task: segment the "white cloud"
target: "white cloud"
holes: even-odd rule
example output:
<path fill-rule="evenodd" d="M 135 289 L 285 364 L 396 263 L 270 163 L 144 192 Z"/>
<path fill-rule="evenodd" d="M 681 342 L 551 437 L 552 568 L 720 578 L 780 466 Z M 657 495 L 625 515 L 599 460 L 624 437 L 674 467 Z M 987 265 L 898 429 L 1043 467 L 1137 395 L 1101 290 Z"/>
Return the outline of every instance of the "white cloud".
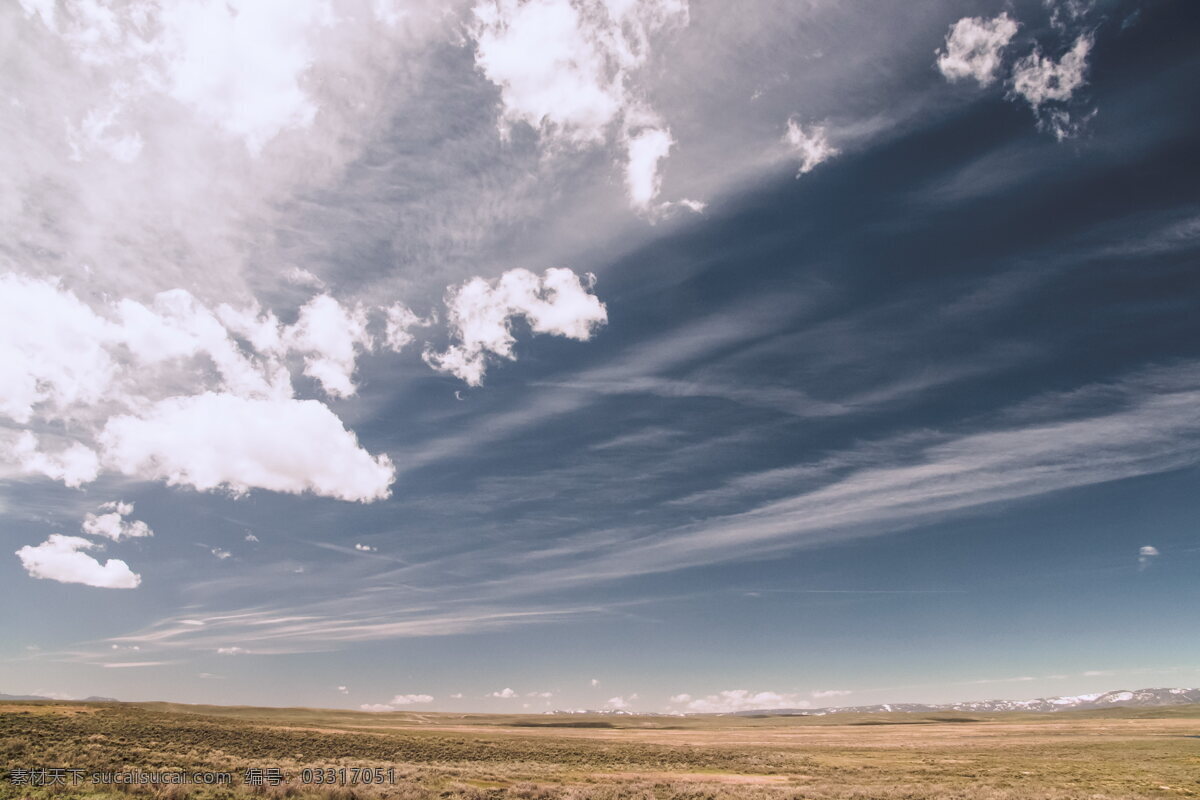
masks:
<path fill-rule="evenodd" d="M 590 685 L 593 687 L 598 687 L 600 682 L 598 679 L 594 678 L 593 677 L 590 681 Z"/>
<path fill-rule="evenodd" d="M 361 543 L 357 543 L 354 545 L 354 549 L 363 552 L 376 552 L 378 548 Z"/>
<path fill-rule="evenodd" d="M 666 159 L 674 142 L 668 130 L 657 128 L 648 128 L 631 137 L 628 142 L 628 160 L 626 168 L 626 185 L 631 204 L 637 209 L 648 210 L 659 193 L 661 185 L 660 162 Z"/>
<path fill-rule="evenodd" d="M 145 522 L 138 520 L 127 520 L 123 519 L 133 513 L 133 504 L 116 501 L 111 501 L 100 506 L 100 510 L 109 512 L 102 514 L 87 513 L 81 527 L 83 532 L 92 535 L 101 536 L 118 542 L 123 538 L 139 538 L 152 536 L 153 532 Z"/>
<path fill-rule="evenodd" d="M 631 706 L 632 702 L 638 699 L 638 695 L 636 693 L 627 697 L 617 696 L 608 699 L 605 703 L 606 707 L 613 710 L 628 710 Z"/>
<path fill-rule="evenodd" d="M 529 0 L 484 0 L 473 8 L 477 67 L 501 90 L 503 127 L 522 121 L 546 134 L 577 143 L 603 141 L 607 130 L 634 102 L 627 89 L 630 73 L 647 60 L 650 33 L 668 25 L 687 23 L 687 5 L 679 2 L 608 3 L 591 0 Z"/>
<path fill-rule="evenodd" d="M 990 85 L 996 78 L 996 74 L 1002 63 L 1002 52 L 1016 34 L 1019 26 L 1006 12 L 993 18 L 973 17 L 962 18 L 952 25 L 947 35 L 944 50 L 938 49 L 937 67 L 946 80 L 955 81 L 966 78 L 973 78 L 982 86 Z"/>
<path fill-rule="evenodd" d="M 1012 79 L 1012 89 L 1015 94 L 1021 96 L 1035 109 L 1047 101 L 1065 102 L 1070 99 L 1076 90 L 1085 83 L 1088 56 L 1092 46 L 1092 38 L 1086 34 L 1078 37 L 1070 50 L 1057 62 L 1036 50 L 1015 64 Z"/>
<path fill-rule="evenodd" d="M 782 139 L 800 159 L 800 164 L 797 177 L 809 172 L 821 163 L 839 154 L 839 150 L 829 144 L 824 126 L 813 125 L 806 128 L 799 123 L 796 118 L 788 118 L 786 133 Z"/>
<path fill-rule="evenodd" d="M 435 697 L 425 694 L 398 694 L 386 703 L 378 704 L 364 704 L 359 707 L 364 711 L 377 712 L 382 712 L 395 711 L 403 707 L 416 704 L 426 704 L 434 701 Z"/>
<path fill-rule="evenodd" d="M 25 569 L 34 578 L 55 580 L 64 583 L 78 583 L 94 587 L 130 589 L 138 586 L 141 580 L 140 576 L 132 572 L 124 560 L 109 559 L 102 565 L 95 559 L 81 551 L 99 546 L 81 537 L 53 534 L 39 546 L 26 546 L 15 552 Z"/>
<path fill-rule="evenodd" d="M 448 696 L 452 699 L 461 699 L 465 696 L 461 693 L 453 693 Z"/>
<path fill-rule="evenodd" d="M 753 692 L 741 689 L 722 691 L 716 694 L 696 699 L 687 694 L 677 695 L 671 698 L 671 704 L 684 706 L 686 710 L 699 713 L 728 713 L 740 711 L 780 708 L 807 708 L 812 705 L 809 701 L 802 699 L 800 695 L 791 693 L 778 693 L 769 691 Z"/>
<path fill-rule="evenodd" d="M 639 72 L 651 56 L 651 40 L 660 33 L 688 24 L 687 0 L 643 0 L 636 2 L 593 0 L 480 0 L 473 9 L 472 34 L 476 42 L 476 65 L 501 91 L 501 131 L 506 137 L 513 123 L 524 122 L 538 130 L 543 140 L 553 145 L 582 146 L 622 140 L 628 146 L 628 181 L 633 207 L 646 210 L 658 190 L 657 162 L 666 156 L 672 140 L 638 88 Z M 630 137 L 631 130 L 648 126 L 652 131 Z"/>
<path fill-rule="evenodd" d="M 554 692 L 548 691 L 539 692 L 533 691 L 526 694 L 527 697 L 540 698 L 544 699 L 553 697 Z"/>
<path fill-rule="evenodd" d="M 357 391 L 352 379 L 359 351 L 372 349 L 372 340 L 367 331 L 367 313 L 361 305 L 349 310 L 328 294 L 316 296 L 302 307 L 297 322 L 283 333 L 284 340 L 293 350 L 305 354 L 304 373 L 319 381 L 325 391 L 333 397 L 348 397 Z"/>
<path fill-rule="evenodd" d="M 314 60 L 309 37 L 315 27 L 332 24 L 332 10 L 325 0 L 203 0 L 194 3 L 164 5 L 160 18 L 167 93 L 196 111 L 201 118 L 241 139 L 253 154 L 283 130 L 311 124 L 317 108 L 301 87 L 301 78 Z"/>
<path fill-rule="evenodd" d="M 211 548 L 211 554 L 219 560 L 225 560 L 231 557 L 231 553 L 229 551 L 218 548 Z"/>
<path fill-rule="evenodd" d="M 137 131 L 122 133 L 114 129 L 119 127 L 115 120 L 121 109 L 115 105 L 104 111 L 97 109 L 89 110 L 78 127 L 68 120 L 67 125 L 67 139 L 72 161 L 81 161 L 85 155 L 99 152 L 118 162 L 129 163 L 137 159 L 145 145 L 141 136 Z"/>
<path fill-rule="evenodd" d="M 63 483 L 67 486 L 76 488 L 97 478 L 100 468 L 100 460 L 95 451 L 79 442 L 74 442 L 56 452 L 46 452 L 40 449 L 38 438 L 31 431 L 23 431 L 17 434 L 0 434 L 0 457 L 18 467 L 22 473 L 41 475 Z"/>
<path fill-rule="evenodd" d="M 415 327 L 426 327 L 436 323 L 436 316 L 432 315 L 428 318 L 422 318 L 418 316 L 406 306 L 397 302 L 386 309 L 386 321 L 385 340 L 388 347 L 394 352 L 399 352 L 416 339 L 410 330 Z"/>
<path fill-rule="evenodd" d="M 594 329 L 607 321 L 606 309 L 571 270 L 551 267 L 541 278 L 528 270 L 514 269 L 504 273 L 495 283 L 476 277 L 450 292 L 447 298 L 448 320 L 454 342 L 444 353 L 427 349 L 424 354 L 425 361 L 435 369 L 453 374 L 474 387 L 482 384 L 489 354 L 515 361 L 511 320 L 522 316 L 535 334 L 547 333 L 583 341 L 589 339 Z"/>
<path fill-rule="evenodd" d="M 343 685 L 336 686 L 336 688 L 339 693 L 344 694 L 348 694 L 349 692 L 348 687 Z"/>
<path fill-rule="evenodd" d="M 216 652 L 221 655 L 235 655 L 244 654 L 248 651 L 238 646 L 229 646 L 227 647 L 219 647 Z"/>
<path fill-rule="evenodd" d="M 1138 559 L 1139 569 L 1144 569 L 1150 565 L 1160 554 L 1159 550 L 1155 546 L 1142 546 L 1139 550 L 1139 555 Z"/>
<path fill-rule="evenodd" d="M 811 696 L 816 699 L 822 699 L 846 696 L 852 694 L 853 692 L 849 690 L 819 690 L 811 692 Z"/>
<path fill-rule="evenodd" d="M 325 287 L 325 283 L 316 275 L 310 271 L 295 265 L 293 265 L 283 272 L 284 279 L 289 283 L 298 286 L 322 289 Z"/>
<path fill-rule="evenodd" d="M 495 698 L 504 699 L 512 699 L 518 697 L 518 694 L 510 688 L 505 688 L 499 691 L 493 692 L 488 696 Z"/>
<path fill-rule="evenodd" d="M 239 495 L 255 488 L 288 493 L 311 492 L 350 501 L 369 501 L 387 497 L 395 471 L 387 455 L 372 456 L 360 447 L 356 438 L 325 405 L 313 400 L 251 400 L 228 394 L 207 393 L 191 397 L 168 398 L 153 405 L 141 416 L 120 416 L 109 419 L 100 437 L 107 464 L 123 474 L 148 480 L 162 480 L 171 485 L 186 485 L 204 491 L 222 488 Z"/>
<path fill-rule="evenodd" d="M 0 275 L 0 413 L 19 423 L 29 423 L 38 407 L 59 416 L 65 416 L 75 404 L 95 404 L 103 398 L 113 378 L 116 365 L 104 345 L 113 338 L 113 325 L 97 315 L 73 294 L 62 290 L 53 282 L 29 278 L 9 273 Z"/>
<path fill-rule="evenodd" d="M 405 694 L 394 696 L 390 702 L 394 705 L 426 704 L 433 702 L 434 697 L 426 694 Z"/>
<path fill-rule="evenodd" d="M 258 537 L 252 533 L 248 533 L 243 539 L 248 542 L 255 543 L 259 542 Z"/>
<path fill-rule="evenodd" d="M 121 137 L 106 132 L 114 116 L 148 95 L 169 96 L 217 130 L 241 140 L 249 152 L 257 155 L 266 143 L 286 129 L 307 127 L 314 119 L 317 107 L 302 87 L 303 77 L 314 61 L 313 39 L 316 32 L 335 21 L 328 0 L 204 0 L 183 4 L 123 4 L 101 1 L 65 5 L 63 16 L 39 9 L 39 15 L 47 28 L 57 34 L 83 65 L 115 70 L 123 77 L 109 88 L 108 99 L 115 102 L 104 111 L 91 110 L 80 134 L 87 144 L 116 150 L 116 158 L 140 148 L 141 138 L 136 131 Z"/>
<path fill-rule="evenodd" d="M 1043 0 L 1043 5 L 1051 11 L 1051 25 L 1059 30 L 1066 30 L 1070 23 L 1076 22 L 1088 14 L 1093 8 L 1096 0 Z"/>

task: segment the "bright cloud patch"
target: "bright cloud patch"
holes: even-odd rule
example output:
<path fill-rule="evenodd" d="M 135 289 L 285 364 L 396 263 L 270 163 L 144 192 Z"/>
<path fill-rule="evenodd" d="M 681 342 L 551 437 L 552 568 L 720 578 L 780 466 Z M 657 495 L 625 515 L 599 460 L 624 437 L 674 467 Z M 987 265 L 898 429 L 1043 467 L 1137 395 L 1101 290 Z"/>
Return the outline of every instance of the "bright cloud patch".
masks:
<path fill-rule="evenodd" d="M 76 487 L 93 480 L 104 466 L 135 477 L 166 480 L 205 489 L 310 491 L 358 501 L 383 497 L 392 474 L 390 461 L 368 455 L 328 408 L 317 401 L 295 401 L 287 361 L 289 354 L 302 355 L 305 369 L 334 398 L 355 393 L 353 375 L 358 354 L 372 347 L 364 308 L 347 308 L 327 295 L 318 296 L 301 308 L 295 325 L 283 326 L 270 314 L 221 306 L 215 313 L 185 290 L 162 291 L 149 305 L 126 299 L 95 310 L 55 283 L 7 273 L 0 276 L 0 415 L 22 425 L 35 422 L 66 423 L 85 441 L 54 439 L 45 443 L 29 430 L 0 436 L 0 455 L 24 473 L 40 474 Z M 142 522 L 123 523 L 116 508 L 86 520 L 85 531 L 113 539 L 150 535 Z"/>
<path fill-rule="evenodd" d="M 405 305 L 396 303 L 386 309 L 386 320 L 385 341 L 388 348 L 395 352 L 400 352 L 415 340 L 415 336 L 410 332 L 415 327 L 428 327 L 436 322 L 436 315 L 432 315 L 428 318 L 421 318 Z"/>
<path fill-rule="evenodd" d="M 313 38 L 317 31 L 335 22 L 329 0 L 254 0 L 202 0 L 193 3 L 155 5 L 106 3 L 66 4 L 62 15 L 38 10 L 43 24 L 60 37 L 83 64 L 124 65 L 129 76 L 112 90 L 118 104 L 103 112 L 91 111 L 76 135 L 85 145 L 109 150 L 118 160 L 131 161 L 142 147 L 137 132 L 123 134 L 113 129 L 113 118 L 122 110 L 121 104 L 150 93 L 162 93 L 186 107 L 206 122 L 244 141 L 249 152 L 256 153 L 282 130 L 310 125 L 318 109 L 300 86 L 314 59 Z"/>
<path fill-rule="evenodd" d="M 207 393 L 191 397 L 171 398 L 157 403 L 143 415 L 110 418 L 100 437 L 109 465 L 126 475 L 207 490 L 222 488 L 238 494 L 257 488 L 290 493 L 309 491 L 346 500 L 369 501 L 386 497 L 395 472 L 387 455 L 372 456 L 359 446 L 357 439 L 325 405 L 313 400 L 243 398 L 228 394 Z"/>
<path fill-rule="evenodd" d="M 1065 102 L 1070 99 L 1076 90 L 1085 83 L 1086 62 L 1092 46 L 1091 36 L 1083 35 L 1078 37 L 1070 50 L 1058 61 L 1044 56 L 1037 49 L 1015 65 L 1012 78 L 1013 92 L 1022 97 L 1035 109 L 1047 101 Z"/>
<path fill-rule="evenodd" d="M 76 488 L 95 479 L 99 475 L 100 463 L 96 452 L 81 443 L 76 442 L 54 452 L 43 451 L 36 436 L 28 430 L 16 434 L 0 435 L 0 456 L 16 466 L 21 472 L 34 475 L 41 475 Z"/>
<path fill-rule="evenodd" d="M 102 505 L 99 510 L 107 512 L 102 514 L 87 513 L 82 524 L 82 531 L 90 535 L 99 536 L 119 542 L 122 538 L 139 538 L 152 536 L 153 532 L 144 521 L 124 519 L 133 513 L 133 504 L 114 501 Z"/>
<path fill-rule="evenodd" d="M 1150 565 L 1160 554 L 1159 550 L 1153 546 L 1142 546 L 1139 550 L 1139 554 L 1138 561 L 1140 569 L 1144 569 Z"/>
<path fill-rule="evenodd" d="M 628 145 L 628 162 L 626 170 L 626 181 L 630 202 L 636 208 L 647 210 L 659 193 L 661 184 L 659 169 L 660 162 L 666 159 L 673 142 L 669 130 L 652 128 L 641 132 L 631 138 Z"/>
<path fill-rule="evenodd" d="M 0 275 L 0 414 L 20 423 L 30 422 L 37 406 L 57 415 L 65 414 L 73 405 L 97 403 L 104 395 L 114 376 L 116 364 L 104 345 L 114 338 L 114 326 L 96 314 L 73 294 L 61 290 L 55 283 L 11 274 Z"/>
<path fill-rule="evenodd" d="M 607 321 L 606 307 L 583 284 L 577 275 L 568 269 L 551 268 L 540 277 L 525 269 L 510 270 L 493 283 L 480 278 L 474 278 L 451 292 L 446 301 L 452 337 L 458 341 L 443 353 L 427 349 L 424 358 L 433 368 L 453 374 L 474 387 L 482 384 L 489 355 L 515 360 L 512 320 L 519 317 L 526 320 L 535 334 L 547 333 L 583 341 L 589 339 L 594 329 Z"/>
<path fill-rule="evenodd" d="M 625 142 L 628 153 L 627 178 L 633 207 L 646 211 L 658 190 L 658 162 L 666 156 L 672 140 L 655 113 L 640 97 L 638 74 L 651 55 L 651 38 L 663 31 L 685 25 L 689 18 L 687 0 L 643 0 L 639 2 L 604 2 L 598 0 L 480 0 L 473 9 L 477 68 L 501 90 L 501 128 L 505 135 L 514 123 L 524 122 L 538 130 L 544 141 L 572 146 L 597 145 L 613 141 Z M 636 128 L 650 129 L 632 136 Z"/>
<path fill-rule="evenodd" d="M 787 130 L 783 140 L 800 159 L 798 176 L 809 172 L 821 163 L 837 155 L 840 152 L 829 144 L 824 127 L 816 125 L 805 127 L 794 118 L 789 118 Z"/>
<path fill-rule="evenodd" d="M 1018 23 L 1003 12 L 994 18 L 970 17 L 962 18 L 952 25 L 946 37 L 944 49 L 938 50 L 937 67 L 946 79 L 952 81 L 969 78 L 976 80 L 983 87 L 994 82 L 1002 62 L 1002 51 L 1011 41 L 1018 29 Z"/>
<path fill-rule="evenodd" d="M 812 704 L 797 694 L 781 693 L 767 691 L 757 692 L 737 689 L 723 691 L 717 694 L 697 698 L 687 694 L 675 695 L 670 701 L 673 705 L 680 706 L 689 711 L 700 713 L 727 713 L 740 711 L 779 708 L 807 708 Z"/>
<path fill-rule="evenodd" d="M 394 711 L 409 705 L 430 703 L 434 701 L 434 697 L 426 694 L 398 694 L 391 699 L 388 703 L 378 704 L 364 704 L 359 707 L 364 711 L 377 712 L 381 712 Z M 345 687 L 339 687 L 340 690 Z"/>
<path fill-rule="evenodd" d="M 298 321 L 284 332 L 284 341 L 294 350 L 305 354 L 305 374 L 317 380 L 328 394 L 334 397 L 347 397 L 357 391 L 352 379 L 358 353 L 362 350 L 371 348 L 373 342 L 367 332 L 367 313 L 361 305 L 349 310 L 329 295 L 321 295 L 314 298 L 301 309 Z"/>
<path fill-rule="evenodd" d="M 22 547 L 16 553 L 26 571 L 34 578 L 47 579 L 65 583 L 76 583 L 101 588 L 113 588 L 130 589 L 140 585 L 140 576 L 132 572 L 124 560 L 109 559 L 102 565 L 94 558 L 80 551 L 94 548 L 98 545 L 83 538 L 52 533 L 46 541 L 39 545 Z"/>

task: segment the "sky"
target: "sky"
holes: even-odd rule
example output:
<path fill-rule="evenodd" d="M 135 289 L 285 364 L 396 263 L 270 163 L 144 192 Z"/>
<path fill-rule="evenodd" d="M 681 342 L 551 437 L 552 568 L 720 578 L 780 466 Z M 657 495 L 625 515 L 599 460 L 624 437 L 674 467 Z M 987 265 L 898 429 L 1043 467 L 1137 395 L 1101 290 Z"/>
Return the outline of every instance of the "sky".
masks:
<path fill-rule="evenodd" d="M 1200 494 L 1200 217 L 1195 3 L 1117 0 L 879 3 L 753 0 L 737 7 L 697 0 L 341 0 L 132 2 L 21 0 L 0 10 L 0 554 L 0 693 L 403 711 L 531 712 L 578 708 L 680 713 L 1069 695 L 1122 688 L 1199 686 Z"/>

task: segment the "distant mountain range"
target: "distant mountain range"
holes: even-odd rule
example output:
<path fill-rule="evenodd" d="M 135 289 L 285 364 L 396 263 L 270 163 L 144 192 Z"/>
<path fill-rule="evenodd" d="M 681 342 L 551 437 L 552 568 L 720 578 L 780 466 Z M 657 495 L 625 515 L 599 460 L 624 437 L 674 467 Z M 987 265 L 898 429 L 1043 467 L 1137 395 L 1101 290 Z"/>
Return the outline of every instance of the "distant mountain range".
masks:
<path fill-rule="evenodd" d="M 60 700 L 63 698 L 56 698 L 33 695 L 16 695 L 0 694 L 0 701 L 16 701 L 39 700 Z M 77 701 L 80 702 L 121 702 L 114 698 L 95 696 L 90 696 Z"/>
<path fill-rule="evenodd" d="M 875 713 L 904 712 L 921 713 L 954 711 L 983 713 L 1013 711 L 1036 712 L 1048 712 L 1126 707 L 1160 707 L 1200 703 L 1200 688 L 1149 688 L 1136 690 L 1120 690 L 1071 696 L 1059 696 L 1026 700 L 996 700 L 974 701 L 944 704 L 925 704 L 907 703 L 818 708 L 776 708 L 729 712 L 722 715 L 750 717 L 771 715 L 820 716 L 836 713 Z M 662 716 L 658 714 L 623 710 L 557 710 L 543 713 L 549 715 Z M 0 694 L 0 701 L 63 700 L 45 696 Z M 112 697 L 90 696 L 74 702 L 121 702 Z"/>
<path fill-rule="evenodd" d="M 1200 688 L 1150 688 L 1131 691 L 1121 690 L 1072 696 L 1060 696 L 1027 700 L 993 700 L 938 704 L 897 703 L 860 706 L 814 708 L 773 708 L 728 712 L 717 715 L 750 717 L 767 716 L 821 716 L 838 713 L 874 713 L 905 712 L 920 713 L 953 711 L 982 713 L 1010 711 L 1047 712 L 1125 707 L 1159 707 L 1200 703 Z M 578 710 L 543 711 L 547 715 L 658 716 L 686 716 L 680 713 L 664 714 L 623 710 Z"/>
<path fill-rule="evenodd" d="M 999 712 L 1008 711 L 1047 712 L 1125 707 L 1157 707 L 1200 703 L 1200 688 L 1149 688 L 1131 691 L 1121 690 L 1071 696 L 1060 696 L 1027 700 L 992 700 L 939 704 L 888 704 L 814 709 L 786 708 L 731 712 L 735 716 L 785 715 L 808 715 L 817 716 L 835 713 L 936 712 L 952 711 L 973 712 Z"/>

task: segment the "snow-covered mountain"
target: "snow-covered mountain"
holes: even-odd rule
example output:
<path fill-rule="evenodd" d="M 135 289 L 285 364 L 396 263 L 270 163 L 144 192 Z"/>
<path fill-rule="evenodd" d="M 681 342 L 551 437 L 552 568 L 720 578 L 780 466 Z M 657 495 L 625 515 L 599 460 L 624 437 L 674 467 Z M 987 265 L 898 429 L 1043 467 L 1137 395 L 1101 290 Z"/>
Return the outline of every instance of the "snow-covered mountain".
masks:
<path fill-rule="evenodd" d="M 736 716 L 775 715 L 820 715 L 840 713 L 929 712 L 947 711 L 988 712 L 1012 711 L 1045 712 L 1122 707 L 1154 707 L 1200 703 L 1200 688 L 1149 688 L 1131 691 L 1121 690 L 1072 696 L 1062 696 L 1024 700 L 989 700 L 930 705 L 909 703 L 813 709 L 788 708 L 735 712 Z"/>

